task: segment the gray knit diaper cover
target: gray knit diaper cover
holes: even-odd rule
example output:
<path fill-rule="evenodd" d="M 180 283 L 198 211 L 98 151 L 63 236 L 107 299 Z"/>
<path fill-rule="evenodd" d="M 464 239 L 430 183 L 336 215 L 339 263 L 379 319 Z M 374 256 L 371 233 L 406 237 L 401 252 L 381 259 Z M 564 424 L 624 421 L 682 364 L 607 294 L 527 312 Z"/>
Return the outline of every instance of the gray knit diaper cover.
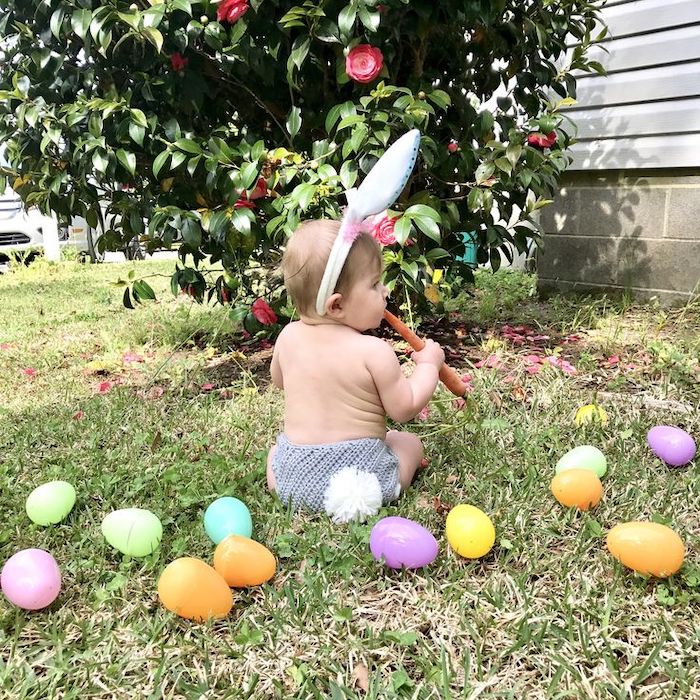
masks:
<path fill-rule="evenodd" d="M 279 434 L 277 441 L 277 449 L 274 455 L 272 466 L 276 481 L 277 494 L 285 505 L 291 502 L 294 511 L 304 507 L 314 511 L 325 511 L 337 522 L 359 519 L 375 514 L 383 504 L 396 499 L 400 492 L 398 473 L 399 459 L 385 441 L 377 438 L 364 438 L 325 444 L 297 444 L 290 442 L 284 434 Z"/>

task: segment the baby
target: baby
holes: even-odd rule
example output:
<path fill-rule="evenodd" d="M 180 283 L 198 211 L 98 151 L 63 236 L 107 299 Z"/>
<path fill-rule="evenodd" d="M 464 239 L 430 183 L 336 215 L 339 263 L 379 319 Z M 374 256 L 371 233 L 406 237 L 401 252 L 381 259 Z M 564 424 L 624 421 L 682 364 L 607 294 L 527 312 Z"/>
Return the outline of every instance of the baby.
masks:
<path fill-rule="evenodd" d="M 285 286 L 301 318 L 285 327 L 276 342 L 271 367 L 272 382 L 285 392 L 284 430 L 268 454 L 267 475 L 269 489 L 276 491 L 283 503 L 318 511 L 325 510 L 337 523 L 374 515 L 383 504 L 392 501 L 409 486 L 424 456 L 421 440 L 412 433 L 386 430 L 386 415 L 398 422 L 409 421 L 427 404 L 435 390 L 445 355 L 439 345 L 428 339 L 424 349 L 411 355 L 416 365 L 411 377 L 405 377 L 392 347 L 382 339 L 362 334 L 380 325 L 386 305 L 387 289 L 382 283 L 382 252 L 370 233 L 360 233 L 353 242 L 337 283 L 325 302 L 323 316 L 317 312 L 317 293 L 341 224 L 330 220 L 304 222 L 289 239 L 282 262 Z"/>

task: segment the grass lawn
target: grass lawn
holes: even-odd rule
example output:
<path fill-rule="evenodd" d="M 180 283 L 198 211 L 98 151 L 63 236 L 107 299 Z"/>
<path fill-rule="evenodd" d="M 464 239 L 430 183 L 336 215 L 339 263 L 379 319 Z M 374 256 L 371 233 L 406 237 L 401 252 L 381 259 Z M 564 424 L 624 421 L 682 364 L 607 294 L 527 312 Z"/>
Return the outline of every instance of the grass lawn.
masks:
<path fill-rule="evenodd" d="M 0 695 L 9 698 L 700 698 L 700 484 L 697 462 L 684 469 L 668 469 L 646 448 L 646 431 L 658 423 L 677 424 L 700 438 L 700 303 L 671 311 L 603 298 L 536 300 L 532 278 L 517 273 L 481 274 L 476 296 L 457 299 L 451 325 L 424 325 L 446 344 L 452 362 L 471 375 L 473 391 L 462 409 L 438 391 L 427 418 L 409 426 L 424 438 L 431 464 L 398 504 L 381 512 L 411 517 L 432 530 L 441 545 L 437 560 L 424 571 L 391 573 L 372 559 L 367 543 L 372 523 L 334 527 L 326 517 L 291 516 L 264 488 L 264 459 L 280 425 L 282 401 L 267 379 L 268 350 L 258 344 L 232 346 L 235 336 L 224 309 L 200 307 L 167 292 L 172 262 L 87 266 L 70 263 L 53 266 L 40 262 L 0 278 L 0 560 L 26 547 L 47 548 L 58 560 L 64 580 L 60 596 L 47 610 L 29 613 L 0 600 Z M 235 593 L 234 608 L 226 620 L 200 625 L 173 616 L 159 605 L 155 588 L 161 570 L 177 556 L 195 556 L 211 562 L 214 548 L 203 530 L 203 512 L 212 499 L 229 494 L 245 500 L 253 514 L 254 536 L 278 556 L 278 572 L 269 585 Z M 607 553 L 604 537 L 613 524 L 636 519 L 651 519 L 671 525 L 685 541 L 688 556 L 680 572 L 666 581 L 649 580 L 624 569 Z M 556 460 L 573 446 L 589 443 L 605 451 L 609 464 L 601 505 L 586 513 L 562 509 L 548 492 Z M 122 557 L 103 540 L 99 523 L 110 510 L 132 506 L 149 508 L 163 520 L 162 546 L 145 560 Z M 490 514 L 498 533 L 493 551 L 478 562 L 461 559 L 449 550 L 444 534 L 445 509 L 458 503 L 472 503 Z M 36 485 L 54 479 L 70 480 L 79 492 L 75 508 L 62 524 L 46 528 L 33 525 L 24 512 L 25 498 Z M 139 274 L 152 274 L 161 301 L 128 311 L 112 281 L 136 265 Z M 595 398 L 610 416 L 607 425 L 575 426 L 575 411 Z"/>

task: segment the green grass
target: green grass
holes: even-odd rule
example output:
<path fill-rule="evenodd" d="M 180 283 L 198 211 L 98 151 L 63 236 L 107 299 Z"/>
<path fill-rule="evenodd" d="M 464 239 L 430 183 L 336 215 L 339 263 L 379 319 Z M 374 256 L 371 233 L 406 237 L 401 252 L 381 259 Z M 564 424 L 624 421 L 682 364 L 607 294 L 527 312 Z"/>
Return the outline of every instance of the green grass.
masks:
<path fill-rule="evenodd" d="M 133 266 L 37 265 L 0 277 L 2 320 L 0 362 L 0 559 L 31 545 L 51 550 L 62 568 L 63 591 L 50 609 L 29 614 L 0 601 L 0 688 L 11 698 L 479 698 L 697 698 L 700 639 L 700 485 L 696 465 L 670 471 L 648 452 L 645 432 L 656 423 L 677 423 L 699 436 L 697 305 L 672 312 L 599 298 L 536 300 L 531 277 L 503 278 L 509 309 L 487 304 L 463 309 L 473 319 L 478 313 L 486 334 L 464 354 L 473 358 L 499 351 L 515 381 L 503 383 L 504 371 L 469 368 L 475 388 L 464 411 L 453 410 L 451 398 L 439 392 L 428 421 L 409 426 L 424 437 L 431 465 L 396 506 L 381 512 L 415 518 L 438 536 L 439 558 L 423 572 L 389 572 L 372 560 L 367 543 L 372 523 L 336 527 L 324 516 L 291 515 L 265 490 L 264 457 L 280 426 L 280 395 L 229 349 L 236 332 L 222 309 L 200 307 L 166 292 L 171 263 L 137 263 L 138 274 L 154 274 L 160 302 L 129 311 L 121 307 L 121 290 L 111 283 Z M 158 574 L 174 558 L 187 555 L 211 561 L 214 548 L 202 529 L 203 510 L 216 496 L 237 495 L 251 507 L 255 537 L 278 555 L 279 569 L 271 584 L 235 594 L 235 607 L 225 620 L 200 625 L 174 617 L 157 603 Z M 605 550 L 604 533 L 618 522 L 648 518 L 668 523 L 684 538 L 688 552 L 683 570 L 667 581 L 648 580 L 622 569 Z M 565 511 L 547 490 L 557 458 L 583 442 L 599 445 L 610 461 L 601 505 L 589 513 Z M 100 533 L 100 521 L 110 510 L 131 506 L 147 507 L 161 517 L 165 530 L 161 547 L 146 559 L 130 560 L 111 550 Z M 560 346 L 580 370 L 571 378 L 552 368 L 530 377 L 521 368 L 523 349 L 510 347 L 497 333 L 503 321 L 530 324 L 552 335 L 551 354 L 563 334 L 577 332 L 583 337 L 576 346 Z M 497 529 L 496 547 L 475 563 L 458 558 L 446 545 L 441 507 L 470 502 L 489 513 Z M 74 483 L 78 502 L 65 522 L 47 529 L 33 525 L 24 514 L 24 500 L 34 486 L 57 477 Z M 611 417 L 608 425 L 575 428 L 574 411 L 596 396 Z M 612 353 L 640 367 L 628 372 L 600 365 Z M 142 355 L 144 362 L 123 364 L 126 351 Z M 493 300 L 498 296 L 498 276 L 487 280 Z M 96 393 L 103 381 L 114 382 L 108 394 Z M 215 391 L 201 389 L 218 371 Z M 38 372 L 31 378 L 21 372 L 30 366 Z"/>

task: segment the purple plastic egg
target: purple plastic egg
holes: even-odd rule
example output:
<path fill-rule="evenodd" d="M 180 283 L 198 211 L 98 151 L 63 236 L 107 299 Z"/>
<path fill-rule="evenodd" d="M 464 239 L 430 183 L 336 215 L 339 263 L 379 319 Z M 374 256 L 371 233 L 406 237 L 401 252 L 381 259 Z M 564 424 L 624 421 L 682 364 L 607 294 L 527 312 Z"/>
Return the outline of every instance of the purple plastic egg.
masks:
<path fill-rule="evenodd" d="M 44 608 L 51 604 L 59 594 L 61 583 L 61 577 L 59 567 L 53 556 L 47 551 L 36 548 L 30 548 L 18 552 L 7 560 L 0 574 L 0 584 L 3 592 L 9 601 L 18 607 L 28 610 L 36 610 Z"/>
<path fill-rule="evenodd" d="M 676 426 L 659 425 L 649 430 L 647 437 L 647 442 L 653 453 L 669 465 L 679 467 L 688 464 L 694 457 L 696 453 L 696 444 L 690 434 Z"/>
<path fill-rule="evenodd" d="M 382 519 L 375 524 L 370 535 L 370 550 L 377 561 L 383 561 L 389 568 L 396 569 L 404 568 L 415 569 L 423 567 L 431 563 L 438 554 L 438 544 L 434 536 L 424 527 L 412 520 L 396 516 L 390 516 Z"/>

